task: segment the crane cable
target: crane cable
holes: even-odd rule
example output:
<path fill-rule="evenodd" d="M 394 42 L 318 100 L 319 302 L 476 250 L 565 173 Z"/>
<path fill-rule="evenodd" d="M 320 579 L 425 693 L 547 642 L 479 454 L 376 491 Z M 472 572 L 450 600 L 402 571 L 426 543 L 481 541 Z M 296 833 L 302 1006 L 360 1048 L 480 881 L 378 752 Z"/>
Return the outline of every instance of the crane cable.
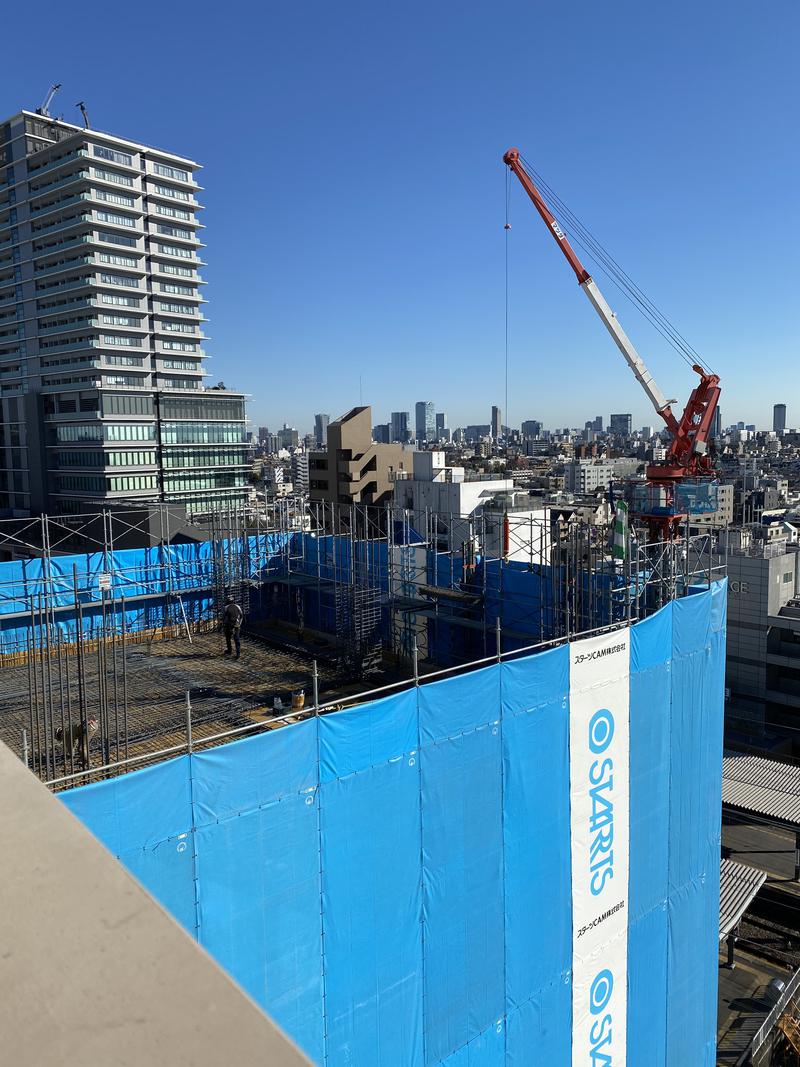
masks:
<path fill-rule="evenodd" d="M 511 425 L 508 409 L 509 352 L 509 235 L 511 228 L 509 219 L 510 213 L 510 170 L 506 167 L 505 200 L 505 221 L 504 230 L 505 240 L 504 244 L 505 250 L 505 319 L 504 330 L 505 334 L 504 343 L 505 348 L 504 363 L 505 380 L 504 409 L 507 425 Z M 508 450 L 508 441 L 505 440 L 505 455 L 507 464 Z M 501 413 L 500 424 L 501 434 L 503 417 Z"/>
<path fill-rule="evenodd" d="M 561 217 L 575 242 L 609 279 L 619 291 L 631 301 L 657 331 L 690 366 L 696 363 L 708 371 L 708 364 L 690 344 L 667 317 L 650 299 L 622 268 L 601 243 L 571 210 L 544 178 L 526 158 L 521 156 L 526 168 L 546 194 Z"/>
<path fill-rule="evenodd" d="M 526 165 L 550 198 L 573 232 L 576 242 L 626 297 L 631 300 L 658 331 L 690 365 L 696 362 L 706 365 L 702 358 L 664 314 L 653 303 L 581 221 L 535 168 L 526 160 Z"/>

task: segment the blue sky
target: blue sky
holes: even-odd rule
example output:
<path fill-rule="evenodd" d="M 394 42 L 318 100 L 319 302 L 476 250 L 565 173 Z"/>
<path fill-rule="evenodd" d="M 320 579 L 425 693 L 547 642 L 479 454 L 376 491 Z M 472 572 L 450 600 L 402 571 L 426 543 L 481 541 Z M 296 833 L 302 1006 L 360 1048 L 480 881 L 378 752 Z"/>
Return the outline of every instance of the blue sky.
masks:
<path fill-rule="evenodd" d="M 4 50 L 4 112 L 38 106 L 52 80 L 64 83 L 57 107 L 76 122 L 75 100 L 85 99 L 93 126 L 189 155 L 203 163 L 211 374 L 252 394 L 253 424 L 279 425 L 284 419 L 307 431 L 317 410 L 339 415 L 363 396 L 378 422 L 424 398 L 447 410 L 450 425 L 488 421 L 491 403 L 504 403 L 504 149 L 515 143 L 722 378 L 722 420 L 769 424 L 773 402 L 787 402 L 789 425 L 800 425 L 797 364 L 799 333 L 794 256 L 799 233 L 796 63 L 800 10 L 796 3 L 640 3 L 418 3 L 200 3 L 141 3 L 134 9 L 102 3 L 36 5 L 35 49 L 27 11 L 17 29 L 30 46 Z M 596 414 L 631 410 L 636 424 L 655 422 L 642 394 L 521 189 L 512 186 L 509 243 L 509 422 L 538 417 L 550 426 L 579 425 Z M 598 281 L 666 393 L 684 400 L 694 383 L 692 373 L 642 318 L 598 275 Z"/>

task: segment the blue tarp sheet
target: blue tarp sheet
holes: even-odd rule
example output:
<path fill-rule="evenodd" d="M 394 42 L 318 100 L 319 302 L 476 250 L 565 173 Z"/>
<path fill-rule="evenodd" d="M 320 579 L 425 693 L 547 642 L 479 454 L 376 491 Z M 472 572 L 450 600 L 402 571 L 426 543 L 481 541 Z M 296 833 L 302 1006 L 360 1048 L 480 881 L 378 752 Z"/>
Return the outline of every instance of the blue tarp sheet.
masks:
<path fill-rule="evenodd" d="M 64 802 L 319 1064 L 392 1067 L 443 1064 L 453 1067 L 567 1067 L 571 1064 L 572 966 L 569 746 L 570 646 L 562 646 L 176 760 L 60 795 Z M 673 603 L 632 629 L 630 691 L 630 847 L 627 1062 L 632 1067 L 712 1067 L 715 1061 L 717 951 L 725 613 L 725 583 Z"/>

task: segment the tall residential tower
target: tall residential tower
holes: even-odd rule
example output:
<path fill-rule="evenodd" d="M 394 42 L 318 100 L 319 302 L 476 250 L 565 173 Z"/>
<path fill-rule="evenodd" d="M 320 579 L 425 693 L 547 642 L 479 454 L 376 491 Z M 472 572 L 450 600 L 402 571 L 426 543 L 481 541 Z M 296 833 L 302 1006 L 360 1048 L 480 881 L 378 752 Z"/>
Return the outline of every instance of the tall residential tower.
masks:
<path fill-rule="evenodd" d="M 248 493 L 244 396 L 222 386 L 205 389 L 199 238 L 197 164 L 188 158 L 23 110 L 0 126 L 0 503 L 0 514 L 86 511 L 101 503 L 167 500 L 197 512 L 243 499 Z"/>

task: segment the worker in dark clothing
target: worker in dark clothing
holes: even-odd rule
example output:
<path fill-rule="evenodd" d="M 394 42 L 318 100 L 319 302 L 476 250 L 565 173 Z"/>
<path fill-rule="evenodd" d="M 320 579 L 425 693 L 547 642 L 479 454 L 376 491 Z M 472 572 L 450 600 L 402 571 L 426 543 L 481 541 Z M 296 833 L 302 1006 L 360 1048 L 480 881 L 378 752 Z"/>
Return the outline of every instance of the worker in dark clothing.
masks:
<path fill-rule="evenodd" d="M 224 654 L 229 657 L 232 653 L 232 639 L 235 644 L 236 652 L 235 659 L 240 659 L 240 634 L 243 617 L 243 612 L 241 606 L 231 599 L 228 599 L 223 612 L 223 627 L 227 648 Z"/>

